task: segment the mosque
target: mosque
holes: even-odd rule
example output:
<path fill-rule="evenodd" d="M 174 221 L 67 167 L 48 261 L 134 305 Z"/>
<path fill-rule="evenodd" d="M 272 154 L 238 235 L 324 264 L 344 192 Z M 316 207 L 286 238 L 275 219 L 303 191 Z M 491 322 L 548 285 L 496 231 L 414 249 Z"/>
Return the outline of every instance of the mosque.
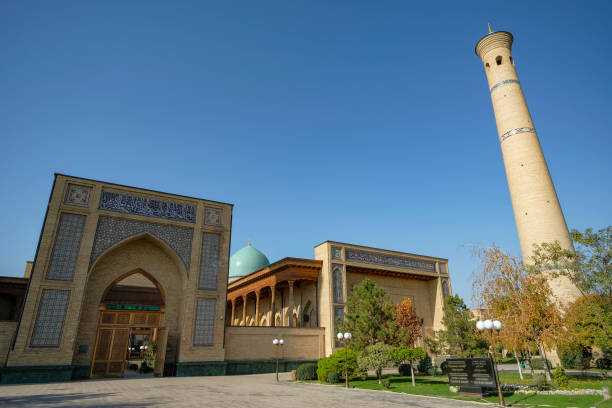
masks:
<path fill-rule="evenodd" d="M 281 370 L 289 370 L 306 361 L 315 361 L 335 351 L 334 322 L 343 318 L 346 299 L 355 284 L 367 277 L 384 287 L 396 303 L 407 297 L 412 299 L 426 334 L 441 327 L 443 298 L 452 293 L 447 259 L 386 250 L 339 242 L 326 241 L 315 246 L 313 259 L 287 257 L 271 263 L 265 255 L 249 243 L 229 258 L 233 204 L 165 193 L 60 174 L 56 173 L 34 260 L 27 263 L 23 278 L 0 277 L 0 359 L 0 383 L 38 382 L 132 375 L 143 371 L 144 354 L 149 347 L 156 348 L 154 366 L 147 371 L 166 376 L 218 375 L 269 372 L 274 371 L 276 359 L 280 359 Z M 283 347 L 272 345 L 273 338 L 284 338 Z"/>

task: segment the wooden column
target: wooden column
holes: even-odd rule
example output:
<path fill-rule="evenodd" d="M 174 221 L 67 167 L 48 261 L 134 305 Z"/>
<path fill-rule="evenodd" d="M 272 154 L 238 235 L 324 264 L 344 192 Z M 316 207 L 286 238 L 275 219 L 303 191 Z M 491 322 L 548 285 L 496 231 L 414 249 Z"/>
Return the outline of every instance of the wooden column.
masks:
<path fill-rule="evenodd" d="M 242 317 L 242 326 L 246 326 L 246 320 L 247 302 L 247 295 L 244 295 L 242 296 L 243 300 L 243 304 Z"/>
<path fill-rule="evenodd" d="M 270 309 L 271 315 L 269 323 L 270 328 L 275 326 L 275 285 L 271 285 L 273 286 L 270 286 L 271 292 L 271 298 Z"/>
<path fill-rule="evenodd" d="M 235 321 L 235 312 L 236 300 L 234 297 L 231 301 L 232 308 L 231 309 L 231 317 L 230 326 L 233 326 Z"/>
<path fill-rule="evenodd" d="M 259 326 L 260 298 L 260 290 L 256 290 L 258 291 L 255 291 L 256 298 L 255 313 L 255 326 Z"/>
<path fill-rule="evenodd" d="M 288 305 L 289 313 L 289 327 L 293 327 L 293 311 L 294 307 L 293 290 L 294 281 L 292 280 L 288 281 L 289 287 L 289 307 Z"/>

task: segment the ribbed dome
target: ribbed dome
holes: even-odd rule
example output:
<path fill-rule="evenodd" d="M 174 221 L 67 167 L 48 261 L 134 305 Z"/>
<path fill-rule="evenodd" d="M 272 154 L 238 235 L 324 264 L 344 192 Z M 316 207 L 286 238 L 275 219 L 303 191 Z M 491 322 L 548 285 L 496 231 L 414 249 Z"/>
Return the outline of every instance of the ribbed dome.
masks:
<path fill-rule="evenodd" d="M 249 245 L 239 250 L 230 257 L 229 278 L 230 282 L 236 279 L 249 274 L 262 268 L 270 264 L 268 258 L 260 251 L 253 247 L 249 244 Z"/>

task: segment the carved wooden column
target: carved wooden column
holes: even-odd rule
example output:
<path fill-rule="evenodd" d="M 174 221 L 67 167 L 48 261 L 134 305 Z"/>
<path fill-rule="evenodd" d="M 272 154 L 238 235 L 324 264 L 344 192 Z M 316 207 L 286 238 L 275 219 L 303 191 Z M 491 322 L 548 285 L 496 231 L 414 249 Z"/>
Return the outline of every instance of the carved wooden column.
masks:
<path fill-rule="evenodd" d="M 242 320 L 242 326 L 246 326 L 246 321 L 247 303 L 247 296 L 246 294 L 242 296 L 243 300 Z"/>
<path fill-rule="evenodd" d="M 275 285 L 271 285 L 273 286 L 270 286 L 271 292 L 271 297 L 270 310 L 271 314 L 269 324 L 270 328 L 275 326 Z"/>
<path fill-rule="evenodd" d="M 256 297 L 255 314 L 255 326 L 259 326 L 259 322 L 260 306 L 260 290 L 256 290 L 255 293 Z"/>
<path fill-rule="evenodd" d="M 231 303 L 232 307 L 231 312 L 231 317 L 230 326 L 233 326 L 235 321 L 235 308 L 236 300 L 234 297 L 232 300 L 231 298 Z"/>
<path fill-rule="evenodd" d="M 288 281 L 289 287 L 289 308 L 288 306 L 289 312 L 289 327 L 294 327 L 293 322 L 293 311 L 294 307 L 293 288 L 294 282 L 295 281 L 292 280 Z"/>

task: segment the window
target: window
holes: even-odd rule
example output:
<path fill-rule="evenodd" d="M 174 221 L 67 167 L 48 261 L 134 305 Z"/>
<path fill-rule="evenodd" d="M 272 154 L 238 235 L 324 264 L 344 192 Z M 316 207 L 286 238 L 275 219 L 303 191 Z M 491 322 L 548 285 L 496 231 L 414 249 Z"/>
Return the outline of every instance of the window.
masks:
<path fill-rule="evenodd" d="M 497 65 L 501 65 L 502 63 L 502 58 L 501 56 L 497 56 L 496 59 L 496 63 Z"/>

